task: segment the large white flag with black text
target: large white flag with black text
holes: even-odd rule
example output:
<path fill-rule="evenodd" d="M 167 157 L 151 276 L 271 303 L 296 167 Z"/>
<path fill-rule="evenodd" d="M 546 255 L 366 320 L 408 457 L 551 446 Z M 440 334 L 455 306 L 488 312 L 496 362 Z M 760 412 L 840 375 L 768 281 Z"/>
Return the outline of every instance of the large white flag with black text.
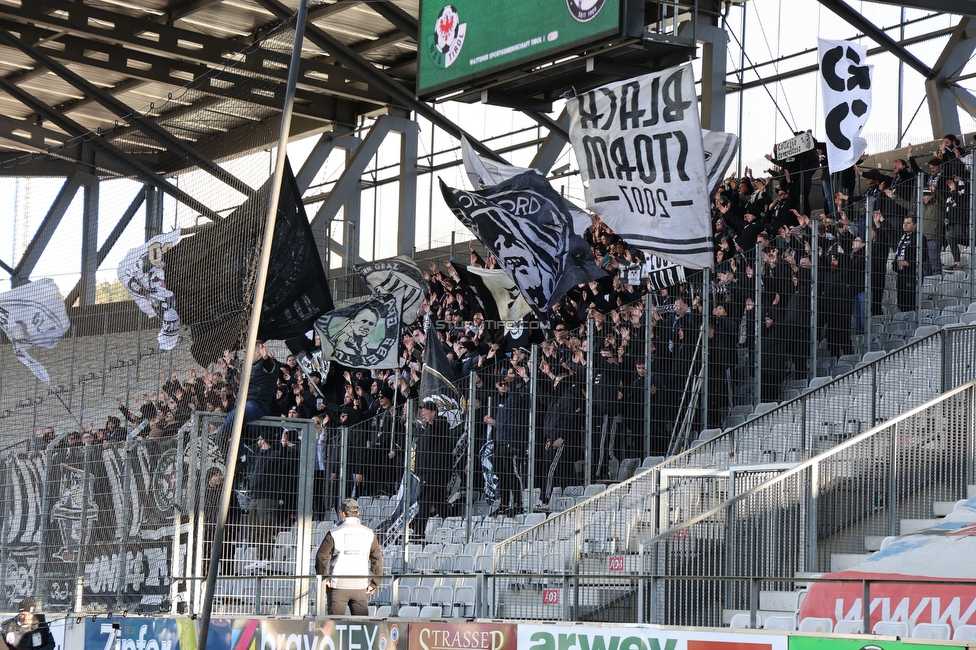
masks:
<path fill-rule="evenodd" d="M 10 291 L 0 294 L 0 328 L 11 342 L 15 356 L 32 371 L 35 376 L 46 384 L 50 385 L 50 377 L 44 365 L 27 354 L 31 347 L 38 346 L 49 349 L 54 348 L 69 328 L 69 321 L 63 299 L 55 282 L 47 277 L 16 288 Z"/>
<path fill-rule="evenodd" d="M 866 64 L 867 51 L 865 46 L 853 42 L 818 39 L 818 58 L 822 88 L 827 154 L 830 173 L 841 172 L 856 164 L 867 147 L 867 142 L 859 136 L 871 112 L 871 94 L 873 66 Z"/>
<path fill-rule="evenodd" d="M 596 212 L 615 233 L 630 243 L 683 266 L 700 269 L 712 264 L 712 249 L 708 175 L 706 170 L 692 64 L 684 65 L 588 91 L 570 100 L 567 105 L 571 117 L 570 136 L 580 167 L 588 208 Z"/>

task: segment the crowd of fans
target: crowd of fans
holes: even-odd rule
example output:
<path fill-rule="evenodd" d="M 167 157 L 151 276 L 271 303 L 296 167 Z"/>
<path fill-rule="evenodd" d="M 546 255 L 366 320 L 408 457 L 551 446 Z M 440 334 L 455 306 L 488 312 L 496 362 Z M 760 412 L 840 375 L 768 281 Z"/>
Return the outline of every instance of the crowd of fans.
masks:
<path fill-rule="evenodd" d="M 293 353 L 275 364 L 276 396 L 264 415 L 313 420 L 317 432 L 314 510 L 319 517 L 335 507 L 338 496 L 393 495 L 402 485 L 406 462 L 406 403 L 419 398 L 425 347 L 442 345 L 466 398 L 466 377 L 475 372 L 474 436 L 476 488 L 503 512 L 515 513 L 531 505 L 547 507 L 555 487 L 584 482 L 582 462 L 589 445 L 591 479 L 612 479 L 621 461 L 671 452 L 675 423 L 684 415 L 708 338 L 708 425 L 719 426 L 743 386 L 751 386 L 757 361 L 761 368 L 761 400 L 777 402 L 784 379 L 808 377 L 812 326 L 835 358 L 853 352 L 852 336 L 866 333 L 866 313 L 880 314 L 887 275 L 895 274 L 899 310 L 913 310 L 918 263 L 926 275 L 942 274 L 941 252 L 947 244 L 957 268 L 962 244 L 968 242 L 969 176 L 955 137 L 946 135 L 939 155 L 919 165 L 914 157 L 896 161 L 891 172 L 855 167 L 848 173 L 825 176 L 826 212 L 811 220 L 809 182 L 821 161 L 815 153 L 776 163 L 767 176 L 747 174 L 726 180 L 713 198 L 715 265 L 709 286 L 704 288 L 700 272 L 669 288 L 658 288 L 641 270 L 645 255 L 612 232 L 598 217 L 583 235 L 606 278 L 573 288 L 542 318 L 514 329 L 487 320 L 476 295 L 450 262 L 432 263 L 424 273 L 429 292 L 411 326 L 402 328 L 402 367 L 370 371 L 329 366 L 325 373 L 309 371 Z M 118 441 L 127 429 L 145 423 L 139 436 L 153 439 L 174 436 L 196 411 L 230 414 L 245 364 L 228 350 L 213 369 L 163 375 L 159 392 L 129 398 L 101 429 L 80 429 L 67 437 L 68 449 Z M 252 505 L 269 523 L 285 523 L 294 510 L 297 491 L 298 436 L 286 424 L 280 438 L 261 427 L 245 437 L 243 483 L 252 493 Z M 463 429 L 445 419 L 444 405 L 424 402 L 414 434 L 414 470 L 421 480 L 419 527 L 431 513 L 451 515 L 458 486 L 447 479 L 459 467 L 454 445 Z M 524 504 L 530 439 L 535 441 L 535 485 L 542 494 L 538 504 Z M 922 249 L 916 235 L 916 175 L 923 176 Z M 53 437 L 53 428 L 38 429 L 30 449 L 39 452 Z M 498 268 L 495 258 L 485 259 L 471 246 L 471 266 Z M 436 325 L 434 342 L 422 327 L 428 313 Z M 871 229 L 867 228 L 863 198 L 873 200 Z M 871 306 L 865 305 L 864 277 L 871 277 Z M 854 196 L 856 175 L 866 180 L 866 191 Z M 531 365 L 530 347 L 539 342 L 537 368 Z M 217 423 L 211 428 L 219 445 L 227 444 Z M 217 490 L 224 477 L 215 473 L 209 483 Z M 756 357 L 757 317 L 762 344 Z M 814 300 L 819 321 L 810 323 Z"/>

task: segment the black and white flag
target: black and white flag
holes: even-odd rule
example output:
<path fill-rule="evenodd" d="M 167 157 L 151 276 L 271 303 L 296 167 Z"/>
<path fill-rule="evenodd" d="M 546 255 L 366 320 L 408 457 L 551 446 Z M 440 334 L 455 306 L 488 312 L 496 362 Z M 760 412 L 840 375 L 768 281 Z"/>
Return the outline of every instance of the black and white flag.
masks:
<path fill-rule="evenodd" d="M 709 267 L 713 260 L 712 250 L 709 188 L 692 65 L 684 65 L 589 91 L 570 100 L 566 106 L 571 116 L 570 137 L 579 163 L 588 208 L 596 212 L 613 231 L 627 242 L 678 264 L 692 268 Z"/>
<path fill-rule="evenodd" d="M 543 315 L 573 287 L 604 276 L 604 272 L 596 266 L 589 247 L 579 234 L 574 233 L 572 218 L 568 213 L 562 198 L 541 175 L 535 172 L 527 172 L 504 181 L 493 187 L 474 192 L 449 188 L 441 180 L 441 190 L 447 204 L 458 218 L 500 262 L 502 267 L 518 287 L 524 299 L 537 314 Z"/>
<path fill-rule="evenodd" d="M 818 55 L 823 101 L 827 155 L 830 173 L 841 172 L 856 164 L 866 149 L 868 142 L 859 136 L 870 114 L 872 102 L 871 96 L 873 65 L 867 65 L 867 50 L 865 46 L 853 42 L 818 39 Z"/>
<path fill-rule="evenodd" d="M 508 165 L 492 160 L 480 157 L 466 138 L 462 135 L 461 142 L 462 160 L 472 189 L 477 190 L 495 186 L 505 180 L 526 172 L 534 172 L 544 176 L 539 170 Z M 574 231 L 581 234 L 588 228 L 592 226 L 592 218 L 587 212 L 568 201 L 564 199 L 567 210 L 572 215 Z"/>
<path fill-rule="evenodd" d="M 63 298 L 55 282 L 47 277 L 0 294 L 0 328 L 11 342 L 14 355 L 40 380 L 50 386 L 50 377 L 44 365 L 27 354 L 31 347 L 38 346 L 49 349 L 54 348 L 67 331 L 70 325 Z"/>
<path fill-rule="evenodd" d="M 431 317 L 428 315 L 425 320 L 426 345 L 424 351 L 424 362 L 419 389 L 420 403 L 431 401 L 437 404 L 438 414 L 447 420 L 450 435 L 455 436 L 455 442 L 452 454 L 452 464 L 446 497 L 450 504 L 459 496 L 466 464 L 467 450 L 467 431 L 460 393 L 455 383 L 456 379 Z"/>
<path fill-rule="evenodd" d="M 350 368 L 374 369 L 390 369 L 400 366 L 398 354 L 399 348 L 400 316 L 397 298 L 390 294 L 331 311 L 316 320 L 314 327 L 320 339 L 323 359 L 336 362 Z"/>
<path fill-rule="evenodd" d="M 164 253 L 167 287 L 173 293 L 184 325 L 190 326 L 192 338 L 191 355 L 203 366 L 214 363 L 224 349 L 241 349 L 246 339 L 273 179 L 272 178 L 224 219 L 202 227 Z M 278 205 L 258 335 L 263 340 L 283 340 L 306 333 L 318 316 L 331 310 L 333 301 L 297 185 L 290 168 L 286 163 Z"/>
<path fill-rule="evenodd" d="M 431 401 L 437 404 L 439 414 L 446 418 L 451 430 L 457 432 L 459 426 L 464 424 L 460 393 L 455 385 L 456 378 L 432 320 L 428 314 L 425 324 L 426 345 L 424 351 L 424 361 L 419 389 L 420 402 Z"/>
<path fill-rule="evenodd" d="M 702 129 L 703 152 L 708 180 L 709 196 L 714 197 L 725 177 L 725 174 L 737 152 L 738 137 L 734 134 L 723 132 Z"/>
<path fill-rule="evenodd" d="M 399 299 L 401 307 L 401 317 L 404 324 L 410 325 L 416 322 L 418 311 L 427 293 L 427 283 L 422 273 L 413 260 L 406 256 L 401 256 L 390 259 L 377 261 L 359 266 L 358 271 L 375 295 L 393 295 Z"/>
<path fill-rule="evenodd" d="M 176 309 L 173 293 L 166 286 L 164 254 L 176 245 L 180 236 L 180 229 L 175 230 L 152 238 L 144 244 L 130 249 L 119 265 L 117 272 L 120 283 L 126 288 L 141 311 L 150 317 L 158 317 L 162 323 L 157 339 L 160 350 L 172 350 L 178 342 L 181 321 Z"/>
<path fill-rule="evenodd" d="M 465 284 L 471 288 L 481 303 L 485 320 L 494 328 L 502 324 L 506 332 L 532 310 L 520 293 L 513 280 L 502 269 L 485 269 L 472 266 L 463 266 L 455 264 L 453 267 Z"/>

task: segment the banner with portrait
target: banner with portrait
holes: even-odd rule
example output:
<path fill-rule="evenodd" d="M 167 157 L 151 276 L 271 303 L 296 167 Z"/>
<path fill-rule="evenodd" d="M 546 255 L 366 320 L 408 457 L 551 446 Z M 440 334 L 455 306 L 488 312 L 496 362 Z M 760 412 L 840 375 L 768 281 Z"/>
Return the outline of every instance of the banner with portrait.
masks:
<path fill-rule="evenodd" d="M 500 262 L 501 266 L 518 287 L 524 299 L 537 314 L 544 314 L 572 288 L 605 275 L 595 264 L 589 246 L 574 230 L 573 221 L 561 197 L 539 173 L 529 171 L 504 181 L 493 187 L 473 192 L 450 188 L 441 181 L 441 191 L 447 204 L 458 218 Z"/>
<path fill-rule="evenodd" d="M 541 172 L 532 168 L 526 168 L 509 165 L 478 156 L 470 142 L 463 135 L 461 141 L 462 160 L 472 189 L 477 190 L 492 187 L 503 181 L 525 172 L 531 171 L 546 176 Z M 564 199 L 567 209 L 572 216 L 575 233 L 581 234 L 592 225 L 592 217 L 584 210 Z"/>
<path fill-rule="evenodd" d="M 37 346 L 49 349 L 54 348 L 69 328 L 69 321 L 64 302 L 57 284 L 49 278 L 44 278 L 0 294 L 0 328 L 11 342 L 14 355 L 40 380 L 50 386 L 50 378 L 47 370 L 43 364 L 33 358 L 28 352 L 32 347 Z"/>
<path fill-rule="evenodd" d="M 388 369 L 398 367 L 400 362 L 398 355 L 399 332 L 401 323 L 398 301 L 394 295 L 384 295 L 349 306 L 334 310 L 318 318 L 315 323 L 314 328 L 320 339 L 323 359 L 337 362 L 346 367 L 368 369 Z"/>
<path fill-rule="evenodd" d="M 357 270 L 376 295 L 392 295 L 398 298 L 403 324 L 410 325 L 416 322 L 418 312 L 428 291 L 428 286 L 421 271 L 409 256 L 399 256 L 391 259 L 377 261 L 358 266 Z"/>
<path fill-rule="evenodd" d="M 160 350 L 171 350 L 177 345 L 181 323 L 179 315 L 175 307 L 173 292 L 166 288 L 164 253 L 168 251 L 180 240 L 180 230 L 176 229 L 171 232 L 155 236 L 145 243 L 129 250 L 118 266 L 117 272 L 119 281 L 126 289 L 142 312 L 151 317 L 158 317 L 162 323 L 157 339 Z"/>

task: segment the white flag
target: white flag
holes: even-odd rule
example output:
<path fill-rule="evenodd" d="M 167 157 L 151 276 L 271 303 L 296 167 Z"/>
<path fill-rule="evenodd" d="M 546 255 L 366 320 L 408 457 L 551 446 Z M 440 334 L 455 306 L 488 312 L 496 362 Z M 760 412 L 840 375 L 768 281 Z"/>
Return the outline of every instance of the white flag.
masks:
<path fill-rule="evenodd" d="M 865 46 L 850 42 L 818 39 L 818 57 L 822 89 L 827 155 L 830 173 L 841 172 L 856 164 L 867 147 L 867 142 L 859 136 L 871 112 L 871 94 L 873 66 L 866 64 L 867 51 Z"/>
<path fill-rule="evenodd" d="M 180 229 L 154 237 L 144 244 L 130 249 L 119 265 L 118 270 L 118 278 L 140 308 L 147 316 L 160 318 L 162 325 L 157 337 L 160 350 L 170 350 L 175 347 L 178 339 L 181 322 L 174 303 L 173 292 L 166 288 L 163 254 L 169 250 L 179 241 Z"/>
<path fill-rule="evenodd" d="M 50 379 L 46 368 L 28 354 L 28 350 L 35 345 L 49 349 L 54 348 L 70 326 L 63 299 L 57 286 L 53 280 L 45 278 L 0 294 L 0 328 L 12 343 L 15 356 L 31 370 L 37 378 L 50 386 Z"/>
<path fill-rule="evenodd" d="M 567 105 L 571 118 L 570 137 L 579 162 L 588 208 L 596 212 L 613 231 L 628 242 L 673 262 L 691 268 L 709 267 L 713 261 L 708 176 L 706 171 L 693 72 L 689 63 L 674 68 L 586 92 L 569 101 Z"/>

